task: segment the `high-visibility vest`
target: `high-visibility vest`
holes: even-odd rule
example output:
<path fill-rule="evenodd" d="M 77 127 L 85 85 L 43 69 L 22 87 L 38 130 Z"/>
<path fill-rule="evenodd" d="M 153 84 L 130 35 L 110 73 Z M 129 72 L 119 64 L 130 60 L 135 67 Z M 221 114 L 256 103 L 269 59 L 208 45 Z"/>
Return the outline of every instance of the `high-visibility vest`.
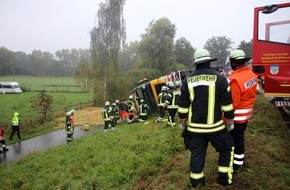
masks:
<path fill-rule="evenodd" d="M 234 112 L 235 116 L 234 121 L 236 123 L 245 123 L 252 116 L 256 94 L 256 89 L 258 82 L 257 74 L 256 76 L 248 67 L 243 67 L 243 68 L 236 70 L 229 76 L 230 83 L 231 87 L 233 85 L 233 81 L 236 81 L 239 87 L 240 93 L 240 94 L 239 98 L 235 97 L 234 98 L 235 92 L 232 92 L 236 89 L 233 87 L 231 88 L 234 108 Z M 234 102 L 239 102 L 238 104 Z"/>
<path fill-rule="evenodd" d="M 12 122 L 12 126 L 18 126 L 19 124 L 19 118 L 17 117 L 13 117 Z"/>

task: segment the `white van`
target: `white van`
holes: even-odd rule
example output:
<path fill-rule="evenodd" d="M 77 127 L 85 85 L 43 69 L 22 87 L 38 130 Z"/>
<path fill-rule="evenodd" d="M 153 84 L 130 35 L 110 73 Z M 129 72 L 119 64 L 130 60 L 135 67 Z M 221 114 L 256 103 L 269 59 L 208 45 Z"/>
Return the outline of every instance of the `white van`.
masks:
<path fill-rule="evenodd" d="M 21 93 L 22 91 L 19 84 L 16 82 L 10 82 L 4 81 L 6 82 L 0 82 L 0 93 L 4 94 L 7 93 Z"/>

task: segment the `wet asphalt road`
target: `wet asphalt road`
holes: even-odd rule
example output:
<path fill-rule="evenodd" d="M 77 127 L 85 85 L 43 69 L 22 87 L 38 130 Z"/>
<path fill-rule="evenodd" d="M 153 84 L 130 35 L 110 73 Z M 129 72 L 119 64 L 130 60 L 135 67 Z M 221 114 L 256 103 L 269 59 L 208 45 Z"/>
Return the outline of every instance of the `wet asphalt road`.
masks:
<path fill-rule="evenodd" d="M 55 131 L 44 135 L 29 139 L 17 142 L 17 143 L 5 146 L 10 150 L 8 151 L 0 154 L 0 163 L 9 163 L 13 161 L 21 158 L 29 154 L 41 151 L 44 151 L 48 149 L 62 144 L 69 143 L 66 138 L 66 134 L 64 128 L 63 130 Z M 95 127 L 90 127 L 89 130 L 83 130 L 81 126 L 77 126 L 76 128 L 75 126 L 75 131 L 73 136 L 74 138 L 75 139 L 79 137 L 86 136 L 97 130 L 99 130 L 103 128 L 101 126 Z M 14 138 L 17 138 L 17 135 L 15 135 Z M 2 151 L 2 146 L 1 149 Z"/>

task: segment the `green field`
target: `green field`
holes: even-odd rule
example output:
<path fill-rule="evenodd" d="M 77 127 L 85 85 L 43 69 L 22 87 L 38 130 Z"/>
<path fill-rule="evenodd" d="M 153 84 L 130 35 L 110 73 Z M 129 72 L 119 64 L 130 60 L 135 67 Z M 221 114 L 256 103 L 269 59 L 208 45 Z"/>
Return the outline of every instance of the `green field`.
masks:
<path fill-rule="evenodd" d="M 65 77 L 39 77 L 17 76 L 14 77 L 10 76 L 8 77 L 0 77 L 0 81 L 15 81 L 19 83 L 21 87 L 27 88 L 34 89 L 34 91 L 30 91 L 17 94 L 0 94 L 0 125 L 4 126 L 6 130 L 10 129 L 11 122 L 14 112 L 20 113 L 19 117 L 25 126 L 24 131 L 26 130 L 31 132 L 30 127 L 37 128 L 37 122 L 35 122 L 39 117 L 39 109 L 36 105 L 38 101 L 38 95 L 41 90 L 43 85 L 70 86 L 76 85 L 75 81 L 71 78 Z M 61 91 L 62 92 L 50 91 L 44 92 L 49 95 L 53 98 L 52 108 L 48 113 L 51 118 L 64 115 L 65 113 L 65 107 L 81 103 L 92 102 L 93 100 L 93 94 L 89 92 Z M 35 135 L 31 134 L 26 137 L 24 133 L 23 139 L 33 136 Z"/>

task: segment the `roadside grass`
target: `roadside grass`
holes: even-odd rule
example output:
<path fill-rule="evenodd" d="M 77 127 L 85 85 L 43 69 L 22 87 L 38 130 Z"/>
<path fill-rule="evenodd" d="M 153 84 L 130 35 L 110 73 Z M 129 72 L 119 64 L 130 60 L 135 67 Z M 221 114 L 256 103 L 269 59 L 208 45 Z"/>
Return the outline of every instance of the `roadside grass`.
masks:
<path fill-rule="evenodd" d="M 165 127 L 165 123 L 155 123 L 152 118 L 147 125 L 141 123 L 131 124 L 121 123 L 117 125 L 116 131 L 104 135 L 100 129 L 89 136 L 77 139 L 70 143 L 53 148 L 45 152 L 33 153 L 23 159 L 7 164 L 0 165 L 0 179 L 1 189 L 61 189 L 116 189 L 120 190 L 135 189 L 154 190 L 165 189 L 184 190 L 191 189 L 189 178 L 189 151 L 184 150 L 179 127 L 169 128 Z M 228 187 L 221 187 L 216 183 L 217 171 L 217 154 L 210 144 L 208 148 L 205 169 L 206 185 L 203 189 L 252 189 L 256 190 L 265 189 L 279 189 L 284 190 L 289 189 L 290 183 L 289 133 L 278 112 L 263 96 L 258 95 L 254 115 L 250 122 L 246 131 L 246 142 L 245 165 L 234 177 L 236 183 Z"/>
<path fill-rule="evenodd" d="M 72 142 L 50 150 L 46 152 L 36 153 L 13 163 L 0 166 L 0 171 L 5 177 L 0 179 L 3 189 L 131 189 L 135 182 L 148 173 L 153 174 L 158 172 L 161 165 L 169 158 L 179 151 L 181 147 L 180 130 L 176 128 L 165 128 L 163 124 L 155 124 L 153 121 L 146 125 L 139 123 L 130 125 L 125 123 L 117 126 L 116 131 L 104 135 L 101 130 L 93 133 L 90 137 L 77 139 Z"/>

